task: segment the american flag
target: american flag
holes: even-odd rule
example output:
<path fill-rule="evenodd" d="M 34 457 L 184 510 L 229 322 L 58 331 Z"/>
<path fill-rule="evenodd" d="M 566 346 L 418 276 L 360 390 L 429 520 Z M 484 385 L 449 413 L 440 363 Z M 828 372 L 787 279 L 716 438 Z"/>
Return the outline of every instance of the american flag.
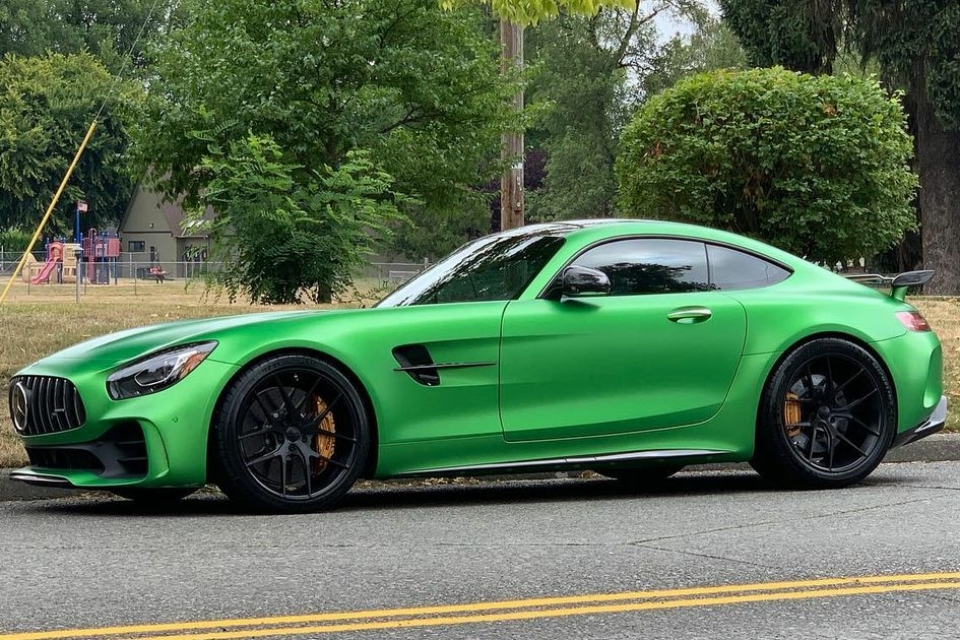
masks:
<path fill-rule="evenodd" d="M 78 201 L 77 206 L 77 210 L 80 212 L 87 212 L 88 210 L 88 206 L 86 202 L 82 201 Z"/>

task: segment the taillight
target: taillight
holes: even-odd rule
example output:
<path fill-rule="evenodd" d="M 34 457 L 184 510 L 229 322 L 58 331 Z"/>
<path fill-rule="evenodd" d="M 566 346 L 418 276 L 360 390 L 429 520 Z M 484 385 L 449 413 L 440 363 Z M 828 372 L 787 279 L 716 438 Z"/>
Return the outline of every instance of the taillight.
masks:
<path fill-rule="evenodd" d="M 901 323 L 909 330 L 918 332 L 923 331 L 930 331 L 931 327 L 919 311 L 913 310 L 915 311 L 907 311 L 897 312 L 896 316 Z"/>

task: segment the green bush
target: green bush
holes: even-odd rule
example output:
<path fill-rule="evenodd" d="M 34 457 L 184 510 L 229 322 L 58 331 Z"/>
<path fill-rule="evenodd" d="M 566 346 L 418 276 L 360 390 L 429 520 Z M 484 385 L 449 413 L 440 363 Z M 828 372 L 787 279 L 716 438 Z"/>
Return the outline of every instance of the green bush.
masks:
<path fill-rule="evenodd" d="M 288 304 L 309 301 L 327 303 L 346 288 L 351 272 L 364 262 L 377 238 L 389 235 L 389 224 L 401 218 L 396 206 L 405 199 L 391 191 L 392 178 L 376 168 L 363 151 L 348 152 L 345 162 L 335 169 L 325 165 L 314 171 L 285 161 L 281 149 L 271 137 L 250 134 L 223 149 L 213 145 L 199 170 L 204 171 L 208 186 L 203 195 L 203 204 L 218 212 L 214 221 L 205 216 L 206 206 L 189 212 L 191 222 L 209 233 L 214 241 L 214 259 L 227 265 L 215 278 L 225 287 L 231 301 L 245 293 L 253 302 L 265 304 Z"/>
<path fill-rule="evenodd" d="M 722 71 L 693 76 L 651 99 L 624 131 L 618 167 L 622 206 L 629 215 L 681 221 L 725 229 L 759 238 L 813 261 L 829 263 L 873 256 L 899 240 L 915 223 L 911 203 L 918 181 L 908 165 L 913 143 L 905 130 L 905 117 L 897 97 L 887 96 L 876 81 L 846 76 L 811 76 L 775 68 L 736 72 Z"/>
<path fill-rule="evenodd" d="M 22 252 L 26 250 L 29 244 L 31 237 L 31 233 L 15 229 L 11 229 L 4 231 L 0 231 L 0 246 L 3 252 Z"/>

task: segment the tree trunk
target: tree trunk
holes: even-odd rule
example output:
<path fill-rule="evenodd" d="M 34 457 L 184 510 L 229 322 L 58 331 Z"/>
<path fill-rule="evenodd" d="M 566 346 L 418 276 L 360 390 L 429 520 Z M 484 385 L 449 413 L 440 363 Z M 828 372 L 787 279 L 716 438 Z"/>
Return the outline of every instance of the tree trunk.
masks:
<path fill-rule="evenodd" d="M 916 130 L 920 188 L 919 197 L 924 268 L 936 270 L 936 274 L 924 288 L 924 293 L 940 295 L 960 295 L 960 131 L 946 131 L 936 115 L 934 107 L 927 94 L 925 69 L 922 62 L 915 65 L 911 89 L 916 102 Z"/>
<path fill-rule="evenodd" d="M 502 157 L 505 163 L 510 163 L 510 167 L 501 178 L 501 230 L 515 229 L 524 225 L 524 170 L 523 166 L 524 136 L 522 131 L 507 132 L 502 135 Z M 522 69 L 524 57 L 523 48 L 523 27 L 505 20 L 501 20 L 501 41 L 503 52 L 501 66 L 503 73 L 509 73 L 513 68 Z M 523 110 L 524 96 L 521 88 L 514 97 L 514 107 L 519 113 Z"/>

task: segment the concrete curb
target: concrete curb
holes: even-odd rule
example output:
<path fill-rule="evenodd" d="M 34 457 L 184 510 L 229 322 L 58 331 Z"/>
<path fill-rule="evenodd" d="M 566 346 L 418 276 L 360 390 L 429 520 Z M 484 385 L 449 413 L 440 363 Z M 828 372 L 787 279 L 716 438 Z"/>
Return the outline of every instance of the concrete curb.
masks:
<path fill-rule="evenodd" d="M 914 443 L 890 451 L 883 462 L 890 463 L 925 462 L 960 461 L 960 434 L 950 433 L 941 433 L 933 435 Z M 76 497 L 83 495 L 77 491 L 28 485 L 10 478 L 10 470 L 0 468 L 0 502 L 9 501 L 24 501 Z M 560 473 L 533 473 L 490 476 L 481 476 L 477 478 L 480 482 L 487 481 L 526 480 L 556 478 Z M 743 469 L 747 466 L 742 463 L 704 465 L 702 468 L 712 470 Z M 573 478 L 582 472 L 570 472 Z"/>
<path fill-rule="evenodd" d="M 960 460 L 960 434 L 954 433 L 939 433 L 927 437 L 918 441 L 889 451 L 883 462 L 925 462 L 956 461 Z"/>

